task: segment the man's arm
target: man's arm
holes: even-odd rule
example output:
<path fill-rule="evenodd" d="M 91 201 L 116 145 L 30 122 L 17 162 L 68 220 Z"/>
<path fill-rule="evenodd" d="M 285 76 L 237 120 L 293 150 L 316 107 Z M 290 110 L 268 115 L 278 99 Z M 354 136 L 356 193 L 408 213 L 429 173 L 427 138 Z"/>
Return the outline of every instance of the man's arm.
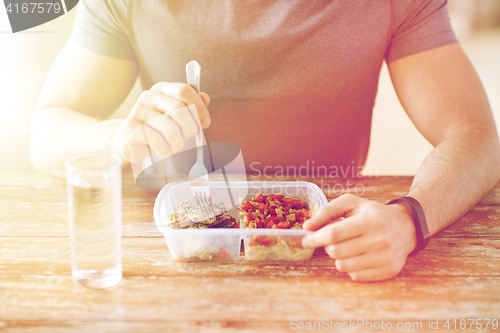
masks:
<path fill-rule="evenodd" d="M 30 160 L 37 169 L 61 177 L 65 176 L 63 164 L 65 159 L 76 154 L 104 152 L 117 153 L 126 161 L 142 161 L 148 154 L 144 148 L 147 143 L 155 153 L 162 155 L 181 150 L 185 141 L 197 134 L 201 122 L 203 128 L 210 126 L 210 119 L 207 107 L 211 99 L 204 93 L 198 94 L 195 89 L 184 83 L 158 83 L 149 90 L 143 92 L 131 111 L 130 115 L 123 119 L 106 120 L 117 108 L 129 92 L 137 78 L 138 66 L 136 62 L 109 57 L 93 52 L 73 42 L 69 41 L 55 62 L 47 79 L 32 120 L 30 151 Z M 194 104 L 196 108 L 186 108 L 185 106 Z M 142 135 L 142 128 L 146 133 L 146 137 Z"/>
<path fill-rule="evenodd" d="M 478 76 L 471 63 L 459 44 L 453 44 L 397 60 L 389 64 L 389 69 L 396 92 L 404 108 L 417 128 L 435 148 L 418 170 L 408 195 L 417 199 L 424 208 L 431 235 L 454 222 L 474 206 L 500 179 L 500 146 L 494 120 L 486 94 Z"/>
<path fill-rule="evenodd" d="M 63 164 L 65 159 L 72 155 L 95 152 L 116 152 L 115 143 L 115 134 L 123 122 L 123 119 L 101 121 L 113 113 L 130 91 L 136 79 L 138 72 L 137 62 L 108 57 L 93 52 L 73 42 L 69 41 L 62 50 L 52 68 L 46 81 L 35 111 L 32 118 L 30 152 L 30 160 L 37 169 L 54 174 L 58 176 L 63 176 Z"/>
<path fill-rule="evenodd" d="M 484 89 L 472 65 L 458 44 L 452 44 L 402 58 L 388 64 L 395 89 L 403 106 L 418 129 L 435 147 L 418 171 L 408 195 L 417 199 L 424 208 L 431 235 L 457 220 L 478 202 L 500 179 L 500 146 L 494 121 Z M 416 246 L 415 230 L 411 218 L 411 209 L 404 204 L 385 205 L 350 195 L 343 195 L 318 211 L 316 215 L 304 224 L 305 229 L 318 231 L 304 238 L 303 245 L 312 248 L 324 245 L 327 253 L 336 260 L 336 266 L 339 271 L 346 272 L 356 281 L 384 280 L 393 277 L 401 271 L 408 255 Z M 334 218 L 345 217 L 342 221 L 328 225 Z"/>

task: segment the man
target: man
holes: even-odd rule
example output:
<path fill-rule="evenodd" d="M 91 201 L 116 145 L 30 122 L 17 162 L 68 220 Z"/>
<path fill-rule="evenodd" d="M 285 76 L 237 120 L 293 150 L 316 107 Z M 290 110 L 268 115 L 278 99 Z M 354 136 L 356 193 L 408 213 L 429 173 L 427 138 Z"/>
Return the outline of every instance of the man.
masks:
<path fill-rule="evenodd" d="M 371 118 L 381 64 L 386 60 L 395 89 L 404 108 L 418 129 L 435 147 L 418 171 L 408 195 L 418 200 L 423 208 L 431 235 L 455 221 L 480 200 L 499 180 L 500 145 L 488 101 L 478 77 L 451 30 L 445 0 L 315 1 L 218 1 L 116 0 L 87 0 L 80 3 L 72 37 L 61 53 L 49 75 L 33 119 L 31 159 L 36 168 L 54 173 L 61 169 L 63 160 L 73 154 L 87 152 L 114 152 L 129 160 L 129 147 L 146 143 L 143 138 L 131 134 L 138 126 L 159 115 L 168 115 L 163 122 L 147 127 L 150 147 L 160 155 L 176 152 L 197 132 L 196 115 L 201 122 L 207 140 L 234 142 L 240 146 L 247 166 L 305 165 L 314 160 L 316 165 L 344 167 L 364 164 L 368 148 Z M 403 202 L 385 205 L 350 195 L 344 195 L 332 201 L 303 226 L 309 230 L 318 230 L 303 240 L 304 247 L 322 247 L 336 261 L 337 270 L 348 273 L 356 281 L 384 280 L 397 275 L 417 243 L 411 207 Z M 139 73 L 144 90 L 127 119 L 106 120 L 128 93 Z M 211 94 L 199 94 L 185 83 L 184 65 L 195 58 L 203 67 L 202 84 Z M 178 111 L 185 106 L 195 104 L 198 115 Z M 340 222 L 328 224 L 337 217 L 346 217 Z"/>

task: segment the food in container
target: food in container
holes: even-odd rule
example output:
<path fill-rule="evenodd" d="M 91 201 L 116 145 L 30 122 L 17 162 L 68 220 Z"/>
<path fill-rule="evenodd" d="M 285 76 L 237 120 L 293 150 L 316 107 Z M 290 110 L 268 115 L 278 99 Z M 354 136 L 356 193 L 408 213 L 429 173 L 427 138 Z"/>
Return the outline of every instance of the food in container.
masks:
<path fill-rule="evenodd" d="M 301 242 L 303 237 L 308 233 L 305 231 L 301 231 L 303 223 L 313 215 L 318 207 L 318 202 L 314 204 L 312 210 L 306 199 L 302 199 L 298 197 L 285 196 L 280 192 L 265 195 L 258 192 L 251 200 L 244 200 L 238 209 L 241 213 L 240 216 L 243 226 L 248 229 L 272 229 L 273 234 L 254 234 L 250 231 L 246 231 L 244 239 L 245 251 L 245 257 L 249 260 L 274 260 L 297 261 L 306 260 L 310 259 L 314 251 L 313 249 L 304 249 Z M 278 231 L 279 229 L 291 229 L 287 230 Z"/>
<path fill-rule="evenodd" d="M 234 227 L 239 228 L 239 223 L 237 223 L 235 218 L 227 214 L 227 209 L 223 203 L 218 204 L 214 204 L 211 198 L 209 196 L 210 210 L 208 211 L 199 206 L 195 206 L 188 200 L 183 201 L 177 208 L 175 212 L 170 217 L 171 223 L 168 228 L 177 229 L 191 229 L 198 228 L 196 229 L 219 228 L 232 228 Z"/>
<path fill-rule="evenodd" d="M 281 192 L 274 194 L 265 195 L 258 193 L 252 200 L 244 200 L 238 209 L 241 213 L 240 216 L 244 228 L 298 229 L 301 229 L 304 222 L 312 216 L 309 205 L 306 200 L 295 197 L 284 196 Z M 317 209 L 317 204 L 315 204 L 315 209 Z"/>
<path fill-rule="evenodd" d="M 296 235 L 256 235 L 245 237 L 245 259 L 258 261 L 267 260 L 298 261 L 302 261 L 310 259 L 315 249 L 303 249 L 301 241 L 305 234 L 300 234 Z"/>

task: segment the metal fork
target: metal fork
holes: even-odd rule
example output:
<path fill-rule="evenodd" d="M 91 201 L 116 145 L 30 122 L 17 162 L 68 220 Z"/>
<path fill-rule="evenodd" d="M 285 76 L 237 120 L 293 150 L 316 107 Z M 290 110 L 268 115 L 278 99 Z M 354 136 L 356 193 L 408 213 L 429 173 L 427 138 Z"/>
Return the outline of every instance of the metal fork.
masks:
<path fill-rule="evenodd" d="M 207 196 L 204 192 L 196 192 L 194 197 L 197 204 L 205 214 L 212 214 L 215 216 L 216 214 L 214 210 L 214 205 L 211 196 Z"/>
<path fill-rule="evenodd" d="M 199 131 L 196 136 L 197 158 L 195 163 L 190 170 L 189 177 L 190 184 L 192 195 L 196 197 L 198 192 L 202 193 L 206 196 L 210 196 L 208 172 L 204 164 L 203 150 L 204 146 L 204 142 L 203 131 L 201 127 L 201 121 L 200 123 Z M 200 92 L 200 79 L 201 67 L 197 61 L 190 61 L 186 66 L 187 83 L 197 89 L 198 93 Z"/>

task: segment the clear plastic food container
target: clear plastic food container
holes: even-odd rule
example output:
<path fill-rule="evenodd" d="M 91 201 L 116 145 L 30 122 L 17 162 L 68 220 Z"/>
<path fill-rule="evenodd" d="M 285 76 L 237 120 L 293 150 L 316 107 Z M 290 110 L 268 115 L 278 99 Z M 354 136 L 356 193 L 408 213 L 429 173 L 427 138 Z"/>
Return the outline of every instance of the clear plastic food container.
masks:
<path fill-rule="evenodd" d="M 257 193 L 266 194 L 282 193 L 286 196 L 297 197 L 306 200 L 312 208 L 316 204 L 320 207 L 327 204 L 327 199 L 318 186 L 312 183 L 295 181 L 284 182 L 262 181 L 248 181 L 218 182 L 210 181 L 209 186 L 211 195 L 214 203 L 223 203 L 228 209 L 228 214 L 235 218 L 240 224 L 240 228 L 226 229 L 170 229 L 166 227 L 171 223 L 170 215 L 174 213 L 178 205 L 186 200 L 195 202 L 188 182 L 166 184 L 157 197 L 154 209 L 154 216 L 157 227 L 164 235 L 168 247 L 173 258 L 182 261 L 198 260 L 237 259 L 240 254 L 241 238 L 244 242 L 246 260 L 276 260 L 297 261 L 310 259 L 314 250 L 302 248 L 301 241 L 308 231 L 296 229 L 243 229 L 237 208 L 243 199 L 252 199 Z"/>
<path fill-rule="evenodd" d="M 167 227 L 171 222 L 170 216 L 175 212 L 177 207 L 186 200 L 188 200 L 195 205 L 195 202 L 189 182 L 176 182 L 165 185 L 156 198 L 154 209 L 154 216 L 155 222 L 159 230 L 163 233 L 170 252 L 173 258 L 180 261 L 207 260 L 225 260 L 236 259 L 240 257 L 241 235 L 240 229 L 236 228 L 228 229 L 171 229 Z M 209 181 L 210 194 L 214 203 L 223 203 L 229 211 L 226 213 L 235 218 L 236 221 L 240 221 L 237 209 L 238 201 L 235 201 L 234 197 L 239 196 L 246 196 L 247 192 L 245 182 L 234 182 L 230 184 L 229 189 L 225 182 L 219 182 Z"/>

